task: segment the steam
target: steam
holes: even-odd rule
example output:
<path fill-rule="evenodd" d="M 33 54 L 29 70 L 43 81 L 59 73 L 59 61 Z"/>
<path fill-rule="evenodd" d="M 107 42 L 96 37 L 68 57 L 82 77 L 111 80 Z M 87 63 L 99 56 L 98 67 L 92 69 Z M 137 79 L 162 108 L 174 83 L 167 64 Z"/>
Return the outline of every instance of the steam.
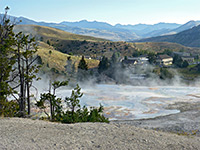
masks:
<path fill-rule="evenodd" d="M 171 114 L 180 112 L 177 110 L 168 110 L 164 108 L 169 104 L 172 104 L 179 101 L 184 102 L 191 101 L 195 101 L 199 100 L 198 95 L 200 88 L 196 87 L 200 82 L 198 78 L 192 83 L 183 82 L 183 80 L 180 75 L 176 71 L 174 78 L 164 80 L 160 79 L 158 75 L 151 72 L 155 67 L 149 64 L 141 66 L 131 67 L 125 69 L 118 66 L 115 67 L 119 69 L 114 70 L 114 79 L 110 79 L 104 74 L 97 76 L 96 72 L 93 76 L 82 82 L 69 82 L 70 84 L 68 87 L 62 88 L 57 91 L 57 96 L 63 99 L 67 96 L 70 96 L 72 88 L 78 83 L 82 89 L 81 92 L 83 92 L 83 96 L 80 100 L 82 106 L 94 106 L 98 107 L 100 102 L 104 106 L 105 110 L 105 116 L 111 119 L 131 119 L 152 118 L 158 116 Z M 47 74 L 39 74 L 42 80 L 34 82 L 34 86 L 38 88 L 38 99 L 41 93 L 48 92 L 49 86 L 49 80 L 53 78 Z M 68 78 L 62 78 L 58 76 L 53 79 L 56 80 L 65 80 Z M 97 84 L 98 79 L 101 78 L 101 82 Z"/>
<path fill-rule="evenodd" d="M 199 84 L 195 82 L 199 81 L 197 80 L 190 82 L 190 83 L 182 78 L 180 74 L 174 70 L 173 71 L 173 78 L 171 78 L 161 79 L 160 76 L 154 73 L 153 72 L 153 71 L 155 68 L 156 67 L 150 64 L 144 64 L 146 65 L 141 65 L 131 66 L 124 68 L 120 66 L 122 65 L 117 65 L 114 70 L 110 71 L 113 76 L 113 78 L 109 78 L 106 74 L 103 73 L 97 77 L 98 76 L 94 76 L 88 81 L 87 82 L 91 84 L 95 84 L 95 81 L 101 81 L 98 83 L 110 84 L 108 83 L 117 84 L 122 84 L 136 86 L 181 86 L 195 85 Z"/>

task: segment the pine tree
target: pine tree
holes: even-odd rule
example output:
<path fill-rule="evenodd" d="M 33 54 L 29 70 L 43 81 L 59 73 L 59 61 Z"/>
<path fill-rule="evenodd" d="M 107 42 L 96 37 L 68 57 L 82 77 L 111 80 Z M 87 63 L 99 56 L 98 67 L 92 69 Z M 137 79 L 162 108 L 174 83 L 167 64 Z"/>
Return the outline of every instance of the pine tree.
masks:
<path fill-rule="evenodd" d="M 98 72 L 101 73 L 109 68 L 109 64 L 108 57 L 107 59 L 104 55 L 98 66 Z"/>
<path fill-rule="evenodd" d="M 50 46 L 51 45 L 49 40 L 47 40 L 47 44 Z"/>
<path fill-rule="evenodd" d="M 30 114 L 30 89 L 32 84 L 32 80 L 37 77 L 36 76 L 39 66 L 34 64 L 37 58 L 33 56 L 35 55 L 37 48 L 34 42 L 34 38 L 29 38 L 29 35 L 23 35 L 21 31 L 17 34 L 14 33 L 13 30 L 15 24 L 10 22 L 7 18 L 7 13 L 10 8 L 6 7 L 5 14 L 1 19 L 0 26 L 0 115 L 4 115 L 3 113 L 6 108 L 4 107 L 9 105 L 9 101 L 7 99 L 7 95 L 13 95 L 18 103 L 19 109 L 18 116 L 24 117 L 26 110 L 26 99 L 28 106 L 28 114 Z M 18 91 L 19 98 L 16 98 L 13 94 L 14 92 L 17 93 L 16 88 Z"/>
<path fill-rule="evenodd" d="M 27 105 L 28 110 L 27 111 L 29 116 L 30 114 L 30 87 L 31 89 L 33 79 L 39 80 L 38 79 L 40 78 L 37 78 L 36 73 L 37 73 L 39 68 L 40 68 L 40 65 L 35 64 L 38 58 L 35 56 L 34 55 L 37 51 L 37 47 L 34 38 L 30 38 L 29 35 L 25 35 L 20 32 L 16 36 L 16 45 L 17 49 L 16 53 L 17 59 L 17 66 L 16 71 L 18 72 L 19 78 L 19 89 L 20 87 L 19 96 L 19 100 L 20 116 L 23 117 L 25 116 L 26 108 L 26 103 Z"/>
<path fill-rule="evenodd" d="M 15 57 L 14 53 L 15 51 L 13 48 L 15 44 L 14 31 L 13 33 L 14 24 L 11 24 L 10 21 L 7 16 L 7 13 L 9 9 L 10 8 L 6 7 L 4 16 L 0 19 L 0 109 L 3 109 L 4 108 L 2 108 L 6 101 L 8 95 L 12 93 L 12 89 L 9 84 L 11 82 L 16 78 L 16 74 L 11 77 L 10 75 L 13 70 L 13 66 L 15 63 Z M 0 114 L 1 114 L 1 110 L 0 110 Z"/>
<path fill-rule="evenodd" d="M 89 74 L 87 70 L 88 70 L 88 67 L 86 62 L 84 58 L 84 56 L 82 56 L 82 58 L 79 63 L 78 68 L 77 79 L 80 81 L 84 81 L 88 79 Z"/>
<path fill-rule="evenodd" d="M 82 58 L 79 63 L 78 68 L 79 69 L 84 70 L 88 70 L 88 67 L 86 62 L 84 58 L 84 56 L 82 56 Z"/>
<path fill-rule="evenodd" d="M 185 59 L 182 64 L 182 68 L 186 68 L 190 65 L 189 64 Z"/>

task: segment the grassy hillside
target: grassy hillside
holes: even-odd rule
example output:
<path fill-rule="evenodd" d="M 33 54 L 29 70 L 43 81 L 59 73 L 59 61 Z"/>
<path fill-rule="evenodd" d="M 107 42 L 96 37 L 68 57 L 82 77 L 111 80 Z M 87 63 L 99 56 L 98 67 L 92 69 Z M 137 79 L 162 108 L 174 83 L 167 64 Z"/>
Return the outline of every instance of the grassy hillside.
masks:
<path fill-rule="evenodd" d="M 200 48 L 193 48 L 184 46 L 180 44 L 175 43 L 163 42 L 144 42 L 142 43 L 134 43 L 135 47 L 137 47 L 139 49 L 154 51 L 155 51 L 159 52 L 164 50 L 167 49 L 174 51 L 185 51 L 190 52 L 199 51 L 200 49 Z"/>
<path fill-rule="evenodd" d="M 45 67 L 48 63 L 49 67 L 50 68 L 54 68 L 59 71 L 65 71 L 65 70 L 64 66 L 67 65 L 67 61 L 68 57 L 71 57 L 72 61 L 72 65 L 74 62 L 77 69 L 77 67 L 79 62 L 81 58 L 82 57 L 75 56 L 71 56 L 67 54 L 64 54 L 58 51 L 54 50 L 54 48 L 53 47 L 46 44 L 47 43 L 40 42 L 40 47 L 39 45 L 37 54 L 41 57 Z M 87 63 L 89 68 L 94 68 L 98 66 L 99 62 L 98 60 L 86 59 L 85 59 Z M 51 54 L 50 52 L 51 50 Z"/>
<path fill-rule="evenodd" d="M 107 41 L 107 40 L 99 38 L 97 38 L 89 36 L 85 36 L 71 33 L 61 30 L 49 27 L 34 25 L 18 25 L 17 27 L 16 25 L 14 31 L 16 32 L 23 31 L 25 33 L 32 34 L 32 35 L 37 37 L 37 39 L 43 38 L 43 40 L 51 39 L 52 40 L 77 40 L 84 41 L 82 40 L 93 41 Z"/>
<path fill-rule="evenodd" d="M 118 42 L 114 42 L 98 38 L 91 37 L 87 36 L 83 36 L 70 33 L 60 30 L 48 27 L 39 26 L 35 25 L 20 25 L 15 28 L 15 31 L 22 31 L 25 33 L 31 34 L 36 37 L 37 40 L 46 43 L 49 41 L 51 47 L 56 50 L 62 52 L 66 54 L 81 55 L 96 57 L 105 55 L 103 56 L 111 57 L 114 52 L 116 52 L 120 53 L 122 57 L 125 56 L 132 56 L 133 52 L 137 50 L 143 50 L 161 52 L 167 49 L 169 50 L 176 51 L 188 51 L 186 52 L 200 51 L 200 48 L 191 48 L 183 46 L 179 44 L 164 42 L 150 42 L 138 43 Z"/>
<path fill-rule="evenodd" d="M 162 52 L 165 50 L 177 51 L 194 52 L 200 52 L 200 48 L 194 48 L 186 47 L 182 45 L 174 43 L 162 42 L 156 42 L 158 43 L 150 42 L 138 43 L 118 42 L 112 42 L 108 41 L 102 42 L 94 42 L 86 41 L 82 42 L 78 41 L 60 41 L 56 42 L 52 45 L 58 50 L 64 53 L 72 53 L 76 55 L 85 55 L 96 56 L 100 56 L 105 55 L 103 56 L 111 57 L 113 53 L 113 52 L 117 52 L 121 54 L 121 56 L 132 56 L 133 52 L 137 50 L 140 51 L 140 50 L 144 50 L 156 52 Z"/>

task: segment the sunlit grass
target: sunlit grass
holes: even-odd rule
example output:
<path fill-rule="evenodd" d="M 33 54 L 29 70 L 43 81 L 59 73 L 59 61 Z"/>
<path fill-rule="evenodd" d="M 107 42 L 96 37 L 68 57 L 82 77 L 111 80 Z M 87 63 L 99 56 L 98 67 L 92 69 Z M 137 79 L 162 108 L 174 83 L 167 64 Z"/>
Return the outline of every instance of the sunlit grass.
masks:
<path fill-rule="evenodd" d="M 62 53 L 58 51 L 54 50 L 54 48 L 42 42 L 40 42 L 40 47 L 39 45 L 37 54 L 41 57 L 45 67 L 48 63 L 49 67 L 50 68 L 54 68 L 58 70 L 59 71 L 65 71 L 65 67 L 63 66 L 67 65 L 68 56 L 69 57 L 71 57 L 72 63 L 72 64 L 76 63 L 75 64 L 76 69 L 81 58 L 81 56 L 71 56 L 67 54 Z M 99 60 L 87 59 L 85 59 L 88 65 L 88 68 L 94 68 L 98 66 L 99 62 Z"/>

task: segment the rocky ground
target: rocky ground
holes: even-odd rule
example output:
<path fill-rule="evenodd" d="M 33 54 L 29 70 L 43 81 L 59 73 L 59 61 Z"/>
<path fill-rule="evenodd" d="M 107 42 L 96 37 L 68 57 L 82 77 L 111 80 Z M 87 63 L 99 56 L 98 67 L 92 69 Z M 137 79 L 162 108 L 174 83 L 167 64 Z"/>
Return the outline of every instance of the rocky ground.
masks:
<path fill-rule="evenodd" d="M 186 136 L 169 133 L 147 129 L 139 128 L 129 124 L 128 125 L 124 124 L 114 123 L 107 124 L 103 123 L 89 123 L 67 124 L 54 123 L 45 121 L 37 120 L 14 118 L 0 118 L 0 149 L 20 149 L 18 150 L 29 149 L 33 150 L 36 149 L 56 149 L 77 150 L 75 149 L 90 150 L 98 149 L 107 150 L 146 150 L 150 149 L 157 150 L 196 150 L 200 149 L 200 137 L 196 136 Z"/>

